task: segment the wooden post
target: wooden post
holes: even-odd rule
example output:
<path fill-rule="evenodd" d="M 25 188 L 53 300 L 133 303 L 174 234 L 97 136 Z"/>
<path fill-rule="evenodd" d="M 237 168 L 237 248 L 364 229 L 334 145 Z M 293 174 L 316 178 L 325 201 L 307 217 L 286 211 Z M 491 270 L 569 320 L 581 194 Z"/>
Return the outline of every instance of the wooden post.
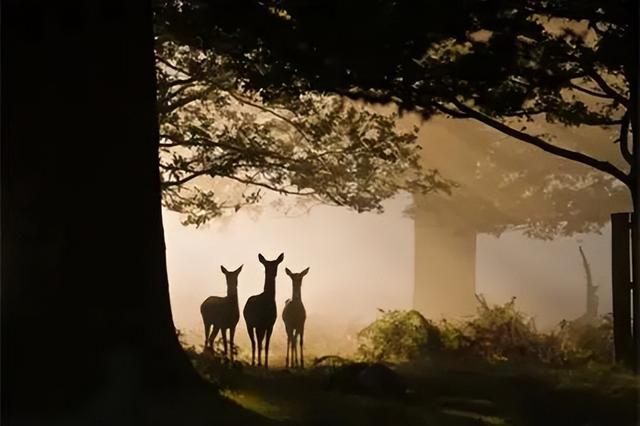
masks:
<path fill-rule="evenodd" d="M 616 213 L 611 215 L 612 231 L 612 295 L 615 361 L 634 367 L 635 361 L 632 329 L 631 306 L 631 299 L 630 250 L 630 213 Z"/>
<path fill-rule="evenodd" d="M 629 215 L 630 219 L 629 226 L 631 237 L 630 263 L 631 279 L 632 303 L 632 343 L 631 352 L 633 361 L 632 365 L 635 373 L 640 373 L 640 349 L 639 345 L 640 341 L 640 279 L 638 278 L 639 272 L 637 262 L 638 239 L 636 233 L 638 232 L 636 218 L 638 214 L 634 212 Z"/>

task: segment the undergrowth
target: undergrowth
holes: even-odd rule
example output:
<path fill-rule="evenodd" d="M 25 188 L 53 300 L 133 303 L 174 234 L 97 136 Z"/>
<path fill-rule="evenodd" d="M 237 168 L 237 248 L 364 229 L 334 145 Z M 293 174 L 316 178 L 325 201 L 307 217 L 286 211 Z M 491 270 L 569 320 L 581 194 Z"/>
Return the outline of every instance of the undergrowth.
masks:
<path fill-rule="evenodd" d="M 514 299 L 502 305 L 489 305 L 483 297 L 477 296 L 478 306 L 476 315 L 469 320 L 432 322 L 416 311 L 382 311 L 382 316 L 358 333 L 359 345 L 357 356 L 362 360 L 374 362 L 410 362 L 437 357 L 478 359 L 492 363 L 513 362 L 541 364 L 558 367 L 577 367 L 593 365 L 610 365 L 613 360 L 613 333 L 611 315 L 595 318 L 590 321 L 579 320 L 562 322 L 550 332 L 538 332 L 533 320 L 518 310 Z"/>

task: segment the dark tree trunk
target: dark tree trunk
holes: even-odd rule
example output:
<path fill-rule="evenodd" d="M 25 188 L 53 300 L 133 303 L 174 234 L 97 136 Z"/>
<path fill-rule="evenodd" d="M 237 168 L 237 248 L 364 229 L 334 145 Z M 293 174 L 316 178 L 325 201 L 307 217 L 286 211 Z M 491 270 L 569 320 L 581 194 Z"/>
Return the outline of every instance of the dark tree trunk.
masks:
<path fill-rule="evenodd" d="M 634 367 L 636 373 L 640 373 L 640 194 L 638 194 L 640 175 L 640 98 L 639 94 L 640 86 L 640 35 L 639 31 L 640 17 L 640 3 L 635 2 L 635 10 L 630 20 L 630 34 L 632 50 L 630 55 L 631 61 L 627 74 L 630 88 L 630 106 L 629 110 L 631 119 L 632 139 L 632 160 L 630 177 L 631 181 L 630 189 L 632 197 L 633 209 L 631 220 L 631 259 L 633 302 L 633 348 L 635 352 Z"/>
<path fill-rule="evenodd" d="M 170 310 L 160 205 L 151 2 L 115 0 L 63 2 L 3 1 L 2 6 L 2 368 L 3 425 L 108 424 L 211 424 L 212 419 L 195 408 L 223 406 L 216 393 L 199 378 L 178 344 Z"/>

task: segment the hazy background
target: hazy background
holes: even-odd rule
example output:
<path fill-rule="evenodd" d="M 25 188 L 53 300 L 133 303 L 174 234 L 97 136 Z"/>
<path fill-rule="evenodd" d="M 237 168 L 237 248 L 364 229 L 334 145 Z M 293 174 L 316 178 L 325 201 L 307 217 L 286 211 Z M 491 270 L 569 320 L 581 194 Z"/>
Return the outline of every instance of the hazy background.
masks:
<path fill-rule="evenodd" d="M 272 345 L 274 356 L 279 356 L 284 344 L 283 326 L 280 315 L 284 300 L 291 296 L 291 281 L 284 271 L 286 266 L 296 273 L 309 265 L 310 273 L 304 278 L 302 293 L 308 316 L 306 343 L 310 352 L 335 353 L 353 349 L 354 333 L 377 316 L 379 309 L 411 309 L 414 280 L 414 259 L 413 220 L 402 214 L 410 198 L 399 197 L 387 202 L 385 214 L 357 214 L 340 208 L 320 206 L 303 216 L 285 217 L 282 212 L 266 208 L 257 221 L 242 210 L 230 218 L 201 229 L 181 226 L 177 213 L 164 211 L 170 289 L 175 323 L 190 343 L 201 344 L 203 336 L 199 305 L 208 295 L 224 295 L 226 287 L 220 264 L 232 270 L 244 263 L 239 279 L 239 300 L 241 310 L 248 296 L 262 292 L 264 274 L 256 254 L 263 253 L 268 260 L 284 251 L 285 259 L 278 274 L 276 296 L 279 312 Z M 490 302 L 503 303 L 516 295 L 518 307 L 534 317 L 540 328 L 552 326 L 564 318 L 571 319 L 583 314 L 585 303 L 585 277 L 577 246 L 581 243 L 592 265 L 594 280 L 599 286 L 601 314 L 611 309 L 609 236 L 607 227 L 602 234 L 576 238 L 562 238 L 549 242 L 528 239 L 516 233 L 508 233 L 501 237 L 479 236 L 476 267 L 477 291 L 485 295 Z M 247 347 L 246 328 L 241 318 L 237 333 L 239 345 Z"/>
<path fill-rule="evenodd" d="M 226 287 L 220 264 L 231 270 L 245 264 L 239 278 L 239 301 L 241 310 L 248 297 L 262 292 L 264 271 L 256 256 L 261 253 L 268 259 L 274 259 L 281 253 L 286 254 L 277 278 L 276 300 L 279 312 L 272 342 L 272 354 L 277 358 L 285 351 L 284 329 L 280 315 L 285 300 L 291 296 L 291 281 L 284 271 L 286 266 L 296 273 L 309 266 L 310 271 L 303 281 L 302 296 L 308 315 L 305 336 L 306 353 L 322 354 L 346 352 L 355 349 L 355 333 L 379 315 L 379 309 L 411 309 L 413 301 L 415 262 L 414 220 L 405 213 L 412 202 L 411 195 L 401 195 L 385 203 L 385 214 L 357 213 L 339 207 L 317 206 L 304 215 L 288 216 L 281 210 L 264 206 L 260 215 L 245 209 L 200 229 L 181 226 L 179 214 L 164 211 L 170 289 L 175 323 L 189 343 L 201 345 L 204 337 L 199 309 L 200 303 L 209 295 L 225 295 Z M 546 241 L 530 239 L 517 232 L 506 232 L 500 238 L 478 233 L 475 263 L 476 293 L 483 294 L 490 303 L 504 303 L 516 296 L 518 308 L 534 318 L 539 329 L 551 328 L 563 319 L 575 319 L 585 312 L 586 278 L 578 248 L 581 244 L 591 265 L 594 283 L 599 286 L 599 314 L 611 311 L 610 254 L 610 231 L 607 225 L 600 234 L 578 235 Z M 498 213 L 526 215 L 529 211 L 511 211 L 510 200 L 520 194 L 500 190 L 489 180 L 477 180 L 475 171 L 491 150 L 489 143 L 505 139 L 489 168 L 497 174 L 537 168 L 547 173 L 584 170 L 572 163 L 514 141 L 474 123 L 436 119 L 423 123 L 413 115 L 398 120 L 401 127 L 417 125 L 426 167 L 439 168 L 444 176 L 458 181 L 462 186 L 454 191 L 463 201 L 449 205 L 442 214 L 472 223 L 479 216 L 474 206 L 498 199 Z M 580 141 L 583 145 L 597 149 L 603 157 L 618 161 L 614 144 L 600 144 L 601 133 L 560 128 L 563 141 Z M 249 341 L 242 318 L 238 326 L 236 343 L 246 349 Z M 606 216 L 619 206 L 609 205 L 606 201 L 593 206 L 593 211 Z M 541 198 L 530 206 L 539 211 L 552 210 L 552 200 Z"/>

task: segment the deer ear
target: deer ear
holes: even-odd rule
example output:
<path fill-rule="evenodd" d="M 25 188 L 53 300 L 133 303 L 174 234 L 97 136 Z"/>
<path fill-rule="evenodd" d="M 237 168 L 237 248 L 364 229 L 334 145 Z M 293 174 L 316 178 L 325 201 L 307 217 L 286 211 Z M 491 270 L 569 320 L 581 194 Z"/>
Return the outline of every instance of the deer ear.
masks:
<path fill-rule="evenodd" d="M 284 260 L 284 253 L 281 253 L 276 260 L 279 264 L 280 263 Z"/>
<path fill-rule="evenodd" d="M 222 264 L 221 266 L 221 271 L 225 274 L 227 274 L 229 272 Z"/>
<path fill-rule="evenodd" d="M 302 271 L 301 274 L 303 277 L 308 273 L 310 268 L 308 267 Z"/>
<path fill-rule="evenodd" d="M 266 261 L 266 260 L 261 253 L 260 255 L 259 253 L 258 258 L 260 262 L 260 263 L 264 264 Z"/>
<path fill-rule="evenodd" d="M 285 270 L 286 274 L 290 276 L 291 278 L 292 276 L 292 272 L 287 268 L 285 268 Z"/>
<path fill-rule="evenodd" d="M 233 272 L 237 274 L 240 273 L 243 267 L 243 265 L 242 265 L 235 271 Z"/>

